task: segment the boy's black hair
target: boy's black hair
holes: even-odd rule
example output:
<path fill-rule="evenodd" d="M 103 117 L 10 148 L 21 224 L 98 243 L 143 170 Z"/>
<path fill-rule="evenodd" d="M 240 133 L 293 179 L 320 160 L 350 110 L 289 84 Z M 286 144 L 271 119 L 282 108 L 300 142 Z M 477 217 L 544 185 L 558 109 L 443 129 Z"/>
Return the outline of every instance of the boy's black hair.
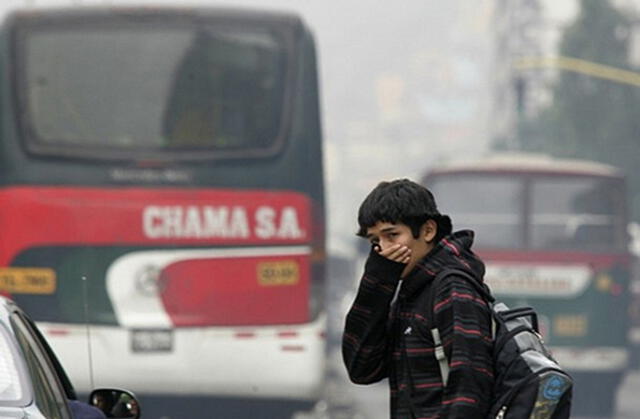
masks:
<path fill-rule="evenodd" d="M 430 219 L 434 220 L 438 227 L 435 239 L 436 243 L 441 239 L 451 233 L 452 225 L 449 217 L 439 213 L 433 194 L 426 188 L 408 179 L 399 179 L 388 182 L 384 181 L 378 184 L 369 194 L 362 203 L 359 209 L 358 216 L 359 229 L 356 235 L 366 237 L 367 229 L 379 222 L 402 223 L 410 228 L 415 239 L 419 236 L 422 225 Z"/>

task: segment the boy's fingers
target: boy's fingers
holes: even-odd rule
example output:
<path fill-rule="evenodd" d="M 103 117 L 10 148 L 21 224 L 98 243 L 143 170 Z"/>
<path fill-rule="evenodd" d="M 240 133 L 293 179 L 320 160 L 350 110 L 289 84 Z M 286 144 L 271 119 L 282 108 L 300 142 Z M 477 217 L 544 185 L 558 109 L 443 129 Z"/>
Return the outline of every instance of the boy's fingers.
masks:
<path fill-rule="evenodd" d="M 380 254 L 386 257 L 391 260 L 398 262 L 405 263 L 410 259 L 411 250 L 407 247 L 402 245 L 395 245 L 386 249 L 382 252 Z"/>
<path fill-rule="evenodd" d="M 379 246 L 376 247 L 380 250 L 378 252 L 381 256 L 388 257 L 391 252 L 393 248 L 394 247 L 388 247 L 383 249 Z"/>
<path fill-rule="evenodd" d="M 386 257 L 389 258 L 393 257 L 400 249 L 402 246 L 398 244 L 396 244 L 383 249 L 380 253 L 381 255 Z"/>
<path fill-rule="evenodd" d="M 398 255 L 398 258 L 395 260 L 403 263 L 407 263 L 409 261 L 410 257 L 410 250 L 406 250 L 408 251 L 401 253 L 403 254 Z"/>

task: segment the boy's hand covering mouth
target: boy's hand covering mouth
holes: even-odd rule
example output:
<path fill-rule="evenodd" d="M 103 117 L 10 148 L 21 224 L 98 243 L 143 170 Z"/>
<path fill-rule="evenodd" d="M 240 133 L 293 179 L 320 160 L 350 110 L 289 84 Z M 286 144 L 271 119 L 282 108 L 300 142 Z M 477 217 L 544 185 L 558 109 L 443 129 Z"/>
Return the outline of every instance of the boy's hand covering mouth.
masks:
<path fill-rule="evenodd" d="M 373 248 L 377 253 L 386 258 L 393 261 L 406 264 L 410 261 L 411 255 L 411 249 L 404 245 L 399 244 L 395 244 L 390 246 L 385 249 L 381 249 L 380 245 L 374 244 Z"/>

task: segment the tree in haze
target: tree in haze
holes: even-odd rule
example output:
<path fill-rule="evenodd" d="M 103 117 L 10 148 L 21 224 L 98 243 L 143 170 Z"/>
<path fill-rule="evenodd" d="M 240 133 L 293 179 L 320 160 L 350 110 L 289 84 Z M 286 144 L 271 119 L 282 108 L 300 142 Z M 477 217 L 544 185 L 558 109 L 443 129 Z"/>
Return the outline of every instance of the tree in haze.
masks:
<path fill-rule="evenodd" d="M 519 123 L 516 147 L 522 150 L 544 152 L 555 156 L 581 158 L 603 162 L 621 168 L 627 175 L 633 219 L 640 220 L 640 171 L 636 169 L 640 158 L 640 119 L 636 113 L 640 108 L 640 87 L 624 82 L 624 77 L 617 81 L 609 80 L 582 73 L 578 70 L 574 71 L 561 70 L 553 89 L 553 100 L 551 105 L 532 118 L 522 117 Z M 631 27 L 629 20 L 606 0 L 580 0 L 581 10 L 575 21 L 564 31 L 559 49 L 559 55 L 587 61 L 629 71 L 636 71 L 629 62 L 629 42 Z"/>

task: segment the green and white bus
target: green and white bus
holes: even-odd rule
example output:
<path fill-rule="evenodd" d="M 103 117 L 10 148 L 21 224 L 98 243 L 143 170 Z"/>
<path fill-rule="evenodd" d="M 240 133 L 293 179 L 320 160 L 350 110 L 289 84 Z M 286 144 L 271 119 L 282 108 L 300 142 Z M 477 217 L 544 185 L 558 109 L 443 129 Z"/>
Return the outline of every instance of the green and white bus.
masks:
<path fill-rule="evenodd" d="M 212 8 L 80 7 L 16 11 L 5 18 L 0 32 L 0 292 L 12 297 L 37 321 L 81 391 L 96 386 L 126 387 L 140 394 L 223 396 L 269 400 L 314 401 L 324 380 L 325 317 L 324 312 L 325 219 L 322 150 L 315 44 L 308 26 L 295 14 Z"/>
<path fill-rule="evenodd" d="M 422 182 L 437 196 L 441 211 L 452 216 L 455 229 L 468 228 L 476 232 L 475 250 L 486 263 L 485 279 L 497 297 L 512 305 L 531 305 L 539 312 L 544 339 L 561 365 L 569 370 L 575 379 L 573 410 L 575 414 L 608 415 L 614 409 L 616 390 L 624 377 L 630 356 L 628 344 L 631 264 L 627 231 L 627 195 L 623 173 L 613 167 L 593 162 L 552 158 L 544 155 L 522 154 L 497 154 L 490 157 L 435 167 L 426 174 Z"/>

